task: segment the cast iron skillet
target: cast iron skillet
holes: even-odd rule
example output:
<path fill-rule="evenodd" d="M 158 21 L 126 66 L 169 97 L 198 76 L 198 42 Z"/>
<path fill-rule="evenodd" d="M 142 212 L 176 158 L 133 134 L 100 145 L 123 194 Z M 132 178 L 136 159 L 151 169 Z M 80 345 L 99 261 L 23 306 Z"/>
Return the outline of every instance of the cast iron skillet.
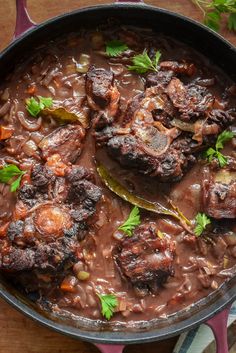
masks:
<path fill-rule="evenodd" d="M 126 0 L 134 4 L 122 3 L 118 0 L 115 4 L 91 7 L 68 13 L 45 22 L 37 26 L 30 20 L 26 10 L 26 0 L 16 0 L 17 8 L 17 17 L 14 41 L 0 55 L 0 75 L 5 75 L 21 60 L 24 53 L 31 50 L 38 43 L 76 30 L 80 27 L 93 27 L 109 18 L 118 18 L 122 23 L 140 26 L 152 27 L 155 31 L 164 33 L 190 45 L 205 55 L 232 77 L 235 77 L 236 49 L 228 42 L 220 36 L 204 26 L 184 17 L 165 10 L 145 5 L 141 0 Z M 230 305 L 236 298 L 236 276 L 214 293 L 195 304 L 191 308 L 172 315 L 167 319 L 160 319 L 146 330 L 120 331 L 96 330 L 94 323 L 85 329 L 78 323 L 76 327 L 63 320 L 57 321 L 52 317 L 36 308 L 33 304 L 23 297 L 2 278 L 0 285 L 0 296 L 26 315 L 49 328 L 72 337 L 81 339 L 95 343 L 103 353 L 121 353 L 125 344 L 150 342 L 165 339 L 193 328 L 204 322 L 213 329 L 218 346 L 218 353 L 227 353 L 227 329 L 226 324 Z"/>

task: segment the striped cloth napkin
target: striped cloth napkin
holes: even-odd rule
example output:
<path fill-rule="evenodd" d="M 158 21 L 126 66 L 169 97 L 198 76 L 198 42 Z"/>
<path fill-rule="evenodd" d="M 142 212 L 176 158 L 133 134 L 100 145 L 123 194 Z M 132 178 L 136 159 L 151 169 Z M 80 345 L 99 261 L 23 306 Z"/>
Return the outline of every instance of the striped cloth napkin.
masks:
<path fill-rule="evenodd" d="M 173 353 L 202 353 L 214 340 L 214 336 L 211 329 L 206 325 L 201 325 L 201 326 L 186 333 L 181 334 L 181 335 L 173 351 Z M 234 302 L 233 307 L 232 305 L 231 309 L 228 322 L 228 328 L 236 319 L 236 302 Z"/>

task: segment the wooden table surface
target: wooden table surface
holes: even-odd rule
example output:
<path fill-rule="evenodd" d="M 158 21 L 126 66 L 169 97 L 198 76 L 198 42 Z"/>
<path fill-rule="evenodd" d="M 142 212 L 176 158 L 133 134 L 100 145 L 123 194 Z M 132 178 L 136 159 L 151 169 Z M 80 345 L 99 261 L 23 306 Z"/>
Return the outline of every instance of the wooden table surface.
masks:
<path fill-rule="evenodd" d="M 95 353 L 99 351 L 91 344 L 75 340 L 50 331 L 27 318 L 0 299 L 0 353 Z M 81 7 L 109 3 L 113 1 L 95 0 L 65 0 L 61 1 L 55 0 L 28 0 L 28 6 L 29 12 L 33 20 L 38 23 L 57 15 L 77 9 Z M 15 22 L 15 0 L 0 0 L 0 50 L 7 46 L 11 39 L 13 34 Z M 193 18 L 200 21 L 202 17 L 201 11 L 194 6 L 189 0 L 146 0 L 146 3 L 171 10 Z M 125 353 L 171 353 L 177 339 L 175 338 L 158 343 L 130 346 L 125 349 Z M 236 46 L 236 34 L 230 33 L 227 29 L 223 28 L 221 33 Z"/>

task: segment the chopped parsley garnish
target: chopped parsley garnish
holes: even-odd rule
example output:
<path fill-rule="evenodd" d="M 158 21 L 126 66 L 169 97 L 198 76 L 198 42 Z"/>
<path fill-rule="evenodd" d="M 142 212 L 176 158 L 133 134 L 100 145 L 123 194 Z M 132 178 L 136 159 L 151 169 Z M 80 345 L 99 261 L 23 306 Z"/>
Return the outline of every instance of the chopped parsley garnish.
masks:
<path fill-rule="evenodd" d="M 118 229 L 123 231 L 123 232 L 129 236 L 132 236 L 132 233 L 136 226 L 137 226 L 141 223 L 140 219 L 140 215 L 139 208 L 136 206 L 131 210 L 130 214 L 128 218 Z"/>
<path fill-rule="evenodd" d="M 218 137 L 215 145 L 215 149 L 211 147 L 204 153 L 204 155 L 208 160 L 210 163 L 214 158 L 218 159 L 219 164 L 221 168 L 225 166 L 227 163 L 228 162 L 227 157 L 226 157 L 219 151 L 223 148 L 225 143 L 232 139 L 235 135 L 233 132 L 224 130 Z"/>
<path fill-rule="evenodd" d="M 192 0 L 192 2 L 198 6 L 201 10 L 203 12 L 204 18 L 204 23 L 210 28 L 216 31 L 220 29 L 221 20 L 223 19 L 222 15 L 226 15 L 227 19 L 227 25 L 229 29 L 229 30 L 233 30 L 236 31 L 236 1 L 234 0 Z"/>
<path fill-rule="evenodd" d="M 129 70 L 134 71 L 135 71 L 140 74 L 146 73 L 148 71 L 153 71 L 157 72 L 158 70 L 158 66 L 161 55 L 161 51 L 157 51 L 153 60 L 150 58 L 146 50 L 144 50 L 142 54 L 139 54 L 133 57 L 132 59 L 133 65 L 129 66 L 128 67 Z"/>
<path fill-rule="evenodd" d="M 231 13 L 228 18 L 228 29 L 236 32 L 236 13 Z"/>
<path fill-rule="evenodd" d="M 13 192 L 14 192 L 19 188 L 22 176 L 26 173 L 26 172 L 19 169 L 16 165 L 12 164 L 9 164 L 0 169 L 0 182 L 3 183 L 10 183 L 11 187 L 10 189 L 12 193 Z"/>
<path fill-rule="evenodd" d="M 219 31 L 220 27 L 221 15 L 218 11 L 211 11 L 206 13 L 205 12 L 204 20 L 204 24 L 215 31 Z"/>
<path fill-rule="evenodd" d="M 122 53 L 128 49 L 128 46 L 120 41 L 118 40 L 113 40 L 106 43 L 106 54 L 112 57 L 114 57 L 118 56 Z"/>
<path fill-rule="evenodd" d="M 205 229 L 207 225 L 211 223 L 211 221 L 206 214 L 202 213 L 198 213 L 195 218 L 195 221 L 196 225 L 194 229 L 194 232 L 197 237 L 201 235 Z"/>
<path fill-rule="evenodd" d="M 33 97 L 26 99 L 26 108 L 27 110 L 32 116 L 37 117 L 37 116 L 42 110 L 46 108 L 50 108 L 53 104 L 53 100 L 51 97 L 47 97 L 37 96 L 37 100 Z"/>
<path fill-rule="evenodd" d="M 98 293 L 98 296 L 100 300 L 102 309 L 101 312 L 104 317 L 109 321 L 114 314 L 114 313 L 118 305 L 118 301 L 115 295 L 113 294 L 103 294 L 99 295 Z"/>
<path fill-rule="evenodd" d="M 220 134 L 219 135 L 216 142 L 216 149 L 218 149 L 218 150 L 223 148 L 224 147 L 224 143 L 228 142 L 229 140 L 233 138 L 235 134 L 233 132 L 225 130 L 226 131 L 224 131 Z"/>

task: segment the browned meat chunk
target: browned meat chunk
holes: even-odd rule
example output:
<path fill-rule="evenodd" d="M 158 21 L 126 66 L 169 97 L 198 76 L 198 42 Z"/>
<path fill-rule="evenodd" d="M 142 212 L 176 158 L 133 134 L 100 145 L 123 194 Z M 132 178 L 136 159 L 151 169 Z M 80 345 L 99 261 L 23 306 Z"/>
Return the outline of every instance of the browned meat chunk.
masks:
<path fill-rule="evenodd" d="M 188 121 L 192 118 L 196 118 L 202 115 L 207 113 L 213 107 L 214 97 L 203 87 L 193 84 L 188 86 L 184 86 L 182 82 L 177 78 L 173 78 L 167 87 L 167 93 L 175 108 L 177 108 L 180 114 L 180 118 Z"/>
<path fill-rule="evenodd" d="M 203 182 L 202 186 L 203 190 L 203 202 L 204 212 L 210 216 L 217 219 L 226 218 L 236 218 L 236 161 L 231 159 L 230 158 L 230 163 L 226 168 L 220 169 L 216 167 L 205 167 Z"/>
<path fill-rule="evenodd" d="M 106 126 L 112 123 L 114 118 L 117 113 L 118 109 L 118 105 L 120 97 L 120 94 L 114 83 L 114 76 L 112 72 L 104 69 L 99 68 L 91 67 L 87 74 L 86 79 L 86 87 L 87 99 L 89 107 L 94 110 L 95 114 L 94 113 L 93 125 L 96 130 L 100 130 Z"/>
<path fill-rule="evenodd" d="M 114 137 L 111 136 L 107 143 L 108 151 L 112 156 L 119 160 L 120 163 L 126 167 L 137 168 L 141 173 L 159 177 L 162 181 L 169 180 L 178 180 L 183 174 L 184 169 L 193 158 L 189 155 L 185 155 L 184 152 L 188 153 L 189 145 L 185 146 L 181 143 L 177 143 L 180 132 L 177 128 L 171 127 L 168 117 L 172 114 L 173 108 L 169 102 L 167 97 L 163 92 L 162 88 L 156 86 L 146 90 L 144 95 L 138 95 L 130 104 L 124 117 L 126 129 L 129 132 L 124 134 L 121 129 L 114 130 Z M 155 120 L 158 115 L 159 121 Z M 165 109 L 164 114 L 161 113 Z M 171 146 L 175 143 L 175 147 Z M 157 95 L 159 91 L 160 96 Z"/>
<path fill-rule="evenodd" d="M 174 149 L 169 149 L 167 152 L 168 144 L 167 138 L 164 134 L 162 135 L 157 131 L 155 131 L 155 135 L 149 139 L 148 143 L 139 138 L 130 135 L 126 136 L 115 136 L 114 138 L 110 139 L 107 145 L 110 153 L 125 167 L 137 169 L 139 172 L 153 176 L 157 176 L 161 177 L 163 181 L 167 180 L 171 177 L 173 180 L 179 178 L 183 174 L 182 170 L 187 161 L 183 154 Z"/>
<path fill-rule="evenodd" d="M 214 109 L 209 113 L 208 118 L 208 119 L 212 127 L 215 124 L 223 129 L 226 126 L 235 122 L 235 110 L 231 109 L 227 111 L 226 111 L 219 109 Z"/>
<path fill-rule="evenodd" d="M 100 68 L 91 67 L 87 74 L 86 81 L 86 90 L 88 97 L 88 101 L 93 110 L 95 106 L 97 111 L 98 108 L 103 109 L 110 103 L 111 97 L 111 91 L 113 87 L 114 76 L 112 72 L 104 69 Z"/>
<path fill-rule="evenodd" d="M 231 110 L 226 111 L 213 108 L 215 98 L 206 88 L 196 84 L 185 85 L 176 77 L 171 78 L 174 71 L 163 71 L 168 75 L 163 77 L 162 70 L 152 76 L 153 82 L 150 81 L 151 73 L 148 80 L 151 87 L 147 88 L 143 94 L 139 94 L 130 101 L 125 112 L 117 119 L 117 123 L 111 121 L 103 130 L 96 131 L 95 135 L 98 143 L 107 146 L 108 153 L 125 167 L 137 169 L 139 173 L 156 177 L 161 181 L 174 181 L 179 180 L 187 169 L 196 159 L 195 154 L 212 144 L 220 132 L 235 121 L 235 113 Z M 165 63 L 169 69 L 173 64 Z M 164 81 L 168 77 L 169 83 Z"/>
<path fill-rule="evenodd" d="M 9 246 L 0 257 L 0 269 L 6 269 L 9 271 L 22 271 L 36 269 L 43 271 L 57 271 L 69 262 L 73 263 L 76 259 L 75 253 L 76 249 L 76 244 L 74 240 L 70 239 L 62 239 L 62 240 L 48 244 L 40 244 L 34 248 L 26 248 L 22 249 L 19 247 Z"/>
<path fill-rule="evenodd" d="M 85 130 L 79 125 L 71 124 L 67 124 L 67 125 L 60 127 L 56 129 L 51 133 L 47 136 L 43 138 L 39 144 L 39 148 L 41 149 L 43 158 L 46 159 L 55 153 L 59 154 L 64 162 L 73 162 L 77 159 L 81 152 L 82 146 L 82 142 L 85 135 Z"/>
<path fill-rule="evenodd" d="M 184 75 L 191 76 L 196 72 L 196 68 L 194 64 L 192 63 L 183 62 L 171 61 L 164 61 L 160 63 L 160 69 L 163 70 L 172 71 L 176 74 L 182 74 Z"/>
<path fill-rule="evenodd" d="M 195 73 L 196 69 L 194 64 L 190 63 L 173 61 L 164 61 L 160 63 L 160 70 L 157 72 L 153 72 L 148 74 L 146 78 L 146 86 L 148 87 L 160 85 L 165 86 L 167 86 L 172 79 L 175 75 L 182 75 L 191 76 Z"/>
<path fill-rule="evenodd" d="M 76 260 L 76 251 L 79 245 L 78 241 L 82 240 L 85 236 L 92 224 L 92 217 L 96 210 L 96 205 L 101 197 L 101 190 L 92 182 L 93 176 L 90 172 L 77 165 L 66 168 L 63 176 L 56 176 L 48 166 L 35 165 L 31 174 L 31 183 L 23 185 L 19 190 L 17 202 L 15 208 L 13 220 L 6 229 L 6 234 L 3 241 L 0 242 L 0 268 L 15 271 L 36 269 L 47 271 L 56 271 L 68 261 L 72 263 Z"/>
<path fill-rule="evenodd" d="M 119 269 L 123 277 L 130 281 L 139 294 L 145 295 L 150 291 L 155 293 L 161 285 L 165 283 L 168 277 L 174 275 L 173 262 L 175 250 L 175 244 L 166 238 L 160 239 L 157 234 L 157 228 L 155 223 L 149 223 L 140 226 L 136 229 L 131 237 L 125 237 L 114 253 L 114 258 Z"/>
<path fill-rule="evenodd" d="M 157 72 L 152 72 L 147 75 L 146 80 L 146 86 L 149 87 L 160 85 L 167 86 L 168 83 L 170 82 L 174 75 L 174 72 L 172 71 L 164 71 L 160 70 Z"/>

